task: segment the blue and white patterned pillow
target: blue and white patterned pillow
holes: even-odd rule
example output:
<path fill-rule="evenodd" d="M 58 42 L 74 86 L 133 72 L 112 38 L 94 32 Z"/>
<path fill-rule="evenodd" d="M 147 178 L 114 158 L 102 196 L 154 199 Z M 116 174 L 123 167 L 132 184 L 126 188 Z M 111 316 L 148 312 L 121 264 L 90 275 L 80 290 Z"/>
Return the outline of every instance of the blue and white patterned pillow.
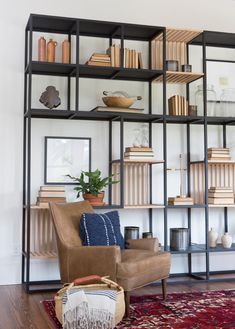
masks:
<path fill-rule="evenodd" d="M 89 213 L 85 213 L 81 216 L 80 225 L 80 235 L 83 245 L 89 246 L 100 245 L 119 245 L 121 249 L 124 249 L 124 240 L 120 230 L 120 224 L 119 215 L 118 211 L 112 211 L 102 214 Z"/>

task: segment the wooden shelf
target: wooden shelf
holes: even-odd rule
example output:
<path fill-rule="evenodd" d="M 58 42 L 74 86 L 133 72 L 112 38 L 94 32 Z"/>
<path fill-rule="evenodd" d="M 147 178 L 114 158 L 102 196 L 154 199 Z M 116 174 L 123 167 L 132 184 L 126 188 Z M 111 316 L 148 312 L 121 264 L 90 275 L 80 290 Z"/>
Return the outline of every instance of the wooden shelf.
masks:
<path fill-rule="evenodd" d="M 166 30 L 166 41 L 173 42 L 179 42 L 186 43 L 190 42 L 204 31 L 200 30 L 183 29 L 169 28 L 167 27 Z M 157 41 L 163 41 L 163 34 L 160 34 L 159 36 L 154 39 Z"/>
<path fill-rule="evenodd" d="M 160 160 L 148 159 L 128 159 L 124 158 L 124 163 L 143 163 L 156 164 L 160 164 L 164 163 L 164 160 Z M 112 163 L 118 163 L 122 160 L 118 159 L 117 160 L 113 160 Z"/>
<path fill-rule="evenodd" d="M 235 207 L 235 204 L 209 204 L 207 205 L 211 208 L 222 208 L 227 207 L 231 208 Z"/>
<path fill-rule="evenodd" d="M 30 252 L 30 254 L 31 258 L 38 259 L 48 259 L 57 258 L 58 256 L 56 252 Z"/>
<path fill-rule="evenodd" d="M 152 209 L 150 208 L 159 209 L 164 209 L 164 205 L 158 204 L 148 204 L 144 205 L 126 205 L 125 204 L 124 209 Z"/>
<path fill-rule="evenodd" d="M 178 84 L 184 84 L 192 82 L 203 77 L 204 74 L 203 73 L 185 72 L 181 72 L 167 71 L 166 74 L 166 81 L 167 83 Z M 158 77 L 157 77 L 155 81 L 158 82 L 163 82 L 163 77 L 162 75 Z"/>
<path fill-rule="evenodd" d="M 235 161 L 233 160 L 225 160 L 227 161 L 221 160 L 208 160 L 208 164 L 235 164 Z M 204 161 L 202 160 L 198 160 L 200 161 L 193 161 L 189 163 L 192 164 L 198 164 L 202 163 L 203 165 Z"/>

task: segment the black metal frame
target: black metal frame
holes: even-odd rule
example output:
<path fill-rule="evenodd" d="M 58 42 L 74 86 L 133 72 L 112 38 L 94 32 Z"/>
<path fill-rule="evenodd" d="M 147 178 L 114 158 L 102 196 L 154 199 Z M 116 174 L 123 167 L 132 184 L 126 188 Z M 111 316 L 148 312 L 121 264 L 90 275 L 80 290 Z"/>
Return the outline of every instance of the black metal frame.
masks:
<path fill-rule="evenodd" d="M 203 50 L 203 70 L 205 74 L 203 79 L 204 89 L 204 116 L 198 117 L 182 116 L 171 116 L 167 114 L 166 83 L 166 28 L 113 22 L 106 22 L 90 20 L 31 14 L 25 32 L 25 64 L 24 87 L 24 118 L 23 141 L 23 187 L 22 258 L 22 282 L 25 286 L 27 292 L 42 290 L 44 288 L 32 288 L 44 285 L 60 283 L 57 281 L 43 281 L 31 282 L 30 277 L 30 201 L 31 179 L 31 120 L 35 118 L 83 120 L 107 121 L 109 126 L 109 175 L 112 170 L 112 146 L 113 122 L 118 120 L 120 127 L 120 205 L 112 205 L 112 190 L 109 186 L 109 204 L 103 208 L 124 208 L 124 128 L 125 122 L 147 122 L 149 126 L 149 144 L 152 145 L 152 131 L 154 123 L 163 124 L 163 148 L 164 206 L 164 249 L 169 251 L 168 242 L 168 220 L 167 216 L 169 209 L 186 209 L 188 213 L 188 225 L 191 234 L 191 212 L 194 208 L 205 209 L 205 232 L 208 232 L 209 214 L 207 188 L 207 126 L 223 124 L 223 145 L 226 146 L 226 125 L 235 125 L 235 118 L 215 117 L 207 117 L 206 86 L 206 45 L 216 45 L 216 32 L 204 32 L 191 43 L 201 45 Z M 187 132 L 187 147 L 188 191 L 190 191 L 190 136 L 190 124 L 203 125 L 204 129 L 204 153 L 206 202 L 202 205 L 184 206 L 170 206 L 167 202 L 167 126 L 172 123 L 186 124 Z M 114 113 L 102 113 L 79 110 L 79 78 L 89 78 L 148 82 L 149 98 L 149 114 Z M 32 61 L 32 40 L 34 31 L 67 34 L 70 41 L 72 35 L 76 35 L 76 64 L 51 63 Z M 67 89 L 68 97 L 66 110 L 44 110 L 31 108 L 32 88 L 32 74 L 63 76 L 67 77 Z M 86 36 L 108 38 L 111 45 L 113 38 L 120 39 L 122 48 L 121 55 L 121 67 L 93 67 L 79 63 L 80 36 Z M 221 248 L 211 250 L 208 246 L 208 239 L 206 233 L 206 240 L 204 245 L 193 245 L 190 233 L 190 249 L 183 252 L 171 252 L 175 254 L 188 254 L 188 271 L 186 275 L 199 281 L 203 280 L 206 282 L 211 281 L 209 266 L 209 253 L 226 251 Z M 148 42 L 149 57 L 148 57 L 148 69 L 128 69 L 123 67 L 123 52 L 124 40 L 135 40 Z M 163 70 L 153 70 L 151 60 L 151 41 L 162 32 L 163 36 Z M 162 89 L 163 99 L 163 114 L 152 114 L 152 82 L 161 74 L 163 78 Z M 192 257 L 193 253 L 201 253 L 206 255 L 206 273 L 192 273 Z M 75 78 L 75 111 L 71 110 L 70 98 L 71 94 L 71 77 Z M 224 35 L 219 35 L 218 40 L 225 40 L 224 44 L 230 47 L 232 42 L 231 33 L 224 39 Z M 149 230 L 152 231 L 152 221 L 153 209 L 149 209 Z M 152 168 L 150 164 L 150 195 L 152 195 Z M 225 207 L 225 228 L 228 228 L 227 211 Z M 189 99 L 189 84 L 186 85 L 187 99 Z M 235 251 L 235 245 L 229 251 Z M 230 271 L 222 271 L 219 273 L 227 273 Z M 183 281 L 175 281 L 179 283 Z"/>

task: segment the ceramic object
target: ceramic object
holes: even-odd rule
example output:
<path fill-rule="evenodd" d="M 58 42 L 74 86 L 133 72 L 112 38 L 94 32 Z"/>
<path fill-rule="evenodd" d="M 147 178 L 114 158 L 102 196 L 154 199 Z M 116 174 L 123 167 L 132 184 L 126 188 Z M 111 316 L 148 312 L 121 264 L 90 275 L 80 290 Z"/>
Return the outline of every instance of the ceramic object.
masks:
<path fill-rule="evenodd" d="M 39 38 L 38 43 L 38 61 L 46 61 L 46 39 L 44 37 L 40 37 L 42 38 Z"/>
<path fill-rule="evenodd" d="M 211 248 L 215 248 L 217 244 L 218 234 L 215 230 L 216 229 L 212 228 L 211 229 L 208 234 L 208 239 L 209 247 Z"/>
<path fill-rule="evenodd" d="M 230 233 L 226 232 L 225 232 L 221 239 L 222 240 L 222 244 L 224 248 L 231 248 L 232 242 L 232 236 L 228 234 Z"/>
<path fill-rule="evenodd" d="M 52 39 L 50 39 L 47 45 L 47 61 L 50 62 L 55 62 L 55 49 L 57 45 L 57 42 Z"/>
<path fill-rule="evenodd" d="M 104 198 L 104 192 L 102 192 L 97 195 L 98 196 L 93 195 L 90 193 L 83 194 L 83 199 L 88 201 L 92 206 L 103 206 L 105 204 L 103 200 Z"/>
<path fill-rule="evenodd" d="M 64 40 L 62 44 L 62 63 L 66 64 L 70 63 L 70 42 L 68 40 Z"/>
<path fill-rule="evenodd" d="M 179 69 L 179 62 L 176 60 L 167 60 L 166 63 L 166 70 L 169 71 L 178 71 Z"/>
<path fill-rule="evenodd" d="M 54 86 L 48 86 L 44 92 L 42 93 L 40 99 L 38 100 L 48 108 L 50 109 L 58 107 L 61 103 L 61 100 L 59 96 L 59 90 L 58 92 Z"/>
<path fill-rule="evenodd" d="M 192 72 L 192 65 L 188 64 L 185 64 L 181 66 L 182 72 Z"/>

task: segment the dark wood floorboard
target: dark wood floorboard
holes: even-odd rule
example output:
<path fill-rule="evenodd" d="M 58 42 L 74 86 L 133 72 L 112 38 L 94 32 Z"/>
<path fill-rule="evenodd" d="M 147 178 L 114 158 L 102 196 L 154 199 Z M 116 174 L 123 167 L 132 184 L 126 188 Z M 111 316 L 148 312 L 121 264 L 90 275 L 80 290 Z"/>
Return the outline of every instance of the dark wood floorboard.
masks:
<path fill-rule="evenodd" d="M 54 293 L 49 292 L 26 294 L 21 285 L 11 285 L 9 286 L 0 286 L 0 329 L 54 329 L 41 303 L 42 300 L 53 298 Z M 168 293 L 175 292 L 187 292 L 211 290 L 235 289 L 235 282 L 221 282 L 219 283 L 196 283 L 189 285 L 180 284 L 174 285 L 168 285 L 167 290 Z M 133 295 L 154 294 L 161 293 L 161 286 L 148 286 L 139 289 L 132 292 Z"/>

